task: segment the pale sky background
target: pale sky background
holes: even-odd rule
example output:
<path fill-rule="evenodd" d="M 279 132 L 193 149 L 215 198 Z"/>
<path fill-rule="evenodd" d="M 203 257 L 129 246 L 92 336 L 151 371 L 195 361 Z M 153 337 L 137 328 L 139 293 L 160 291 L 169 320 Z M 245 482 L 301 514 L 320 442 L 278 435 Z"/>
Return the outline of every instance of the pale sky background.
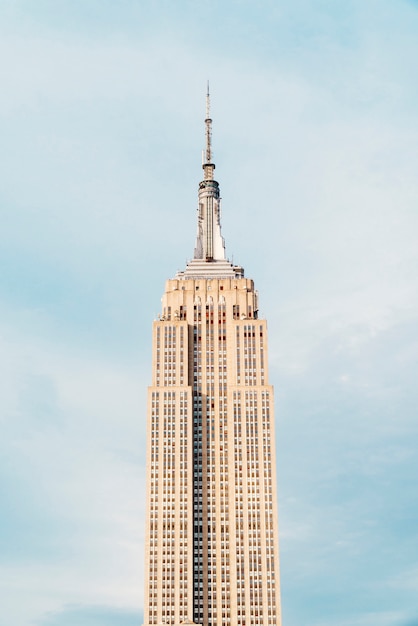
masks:
<path fill-rule="evenodd" d="M 418 1 L 397 0 L 176 0 L 0 0 L 0 422 L 0 626 L 141 626 L 142 606 L 146 386 L 150 383 L 151 331 L 165 283 L 193 254 L 198 183 L 201 177 L 206 79 L 211 80 L 214 158 L 223 201 L 223 229 L 228 255 L 243 266 L 260 291 L 261 313 L 269 325 L 270 375 L 276 394 L 283 626 L 418 626 L 418 591 Z"/>

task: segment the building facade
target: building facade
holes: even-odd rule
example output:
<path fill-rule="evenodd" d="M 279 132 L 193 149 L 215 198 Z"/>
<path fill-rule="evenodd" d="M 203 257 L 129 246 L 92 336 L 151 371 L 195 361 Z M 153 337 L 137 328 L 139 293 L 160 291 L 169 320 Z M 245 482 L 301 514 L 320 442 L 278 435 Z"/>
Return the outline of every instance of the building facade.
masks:
<path fill-rule="evenodd" d="M 177 625 L 192 621 L 203 626 L 276 626 L 281 625 L 273 393 L 268 380 L 267 323 L 258 317 L 258 295 L 252 280 L 244 277 L 243 268 L 232 264 L 226 258 L 224 241 L 221 234 L 219 185 L 214 179 L 211 142 L 211 124 L 208 93 L 206 120 L 206 148 L 203 161 L 204 176 L 198 191 L 197 239 L 193 259 L 166 284 L 161 314 L 153 327 L 152 384 L 149 388 L 147 435 L 147 510 L 145 546 L 144 626 Z"/>

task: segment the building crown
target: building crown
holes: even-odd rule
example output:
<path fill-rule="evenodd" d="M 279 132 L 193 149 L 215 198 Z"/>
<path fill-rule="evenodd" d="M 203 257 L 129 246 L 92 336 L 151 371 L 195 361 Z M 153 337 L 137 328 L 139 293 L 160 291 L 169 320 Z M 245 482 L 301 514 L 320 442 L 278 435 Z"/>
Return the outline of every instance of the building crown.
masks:
<path fill-rule="evenodd" d="M 210 103 L 209 82 L 208 84 L 206 98 L 206 113 L 205 124 L 206 146 L 203 155 L 203 161 L 202 166 L 204 173 L 204 179 L 199 183 L 198 202 L 198 215 L 197 236 L 196 245 L 194 253 L 194 259 L 202 259 L 207 262 L 220 261 L 225 260 L 225 245 L 224 240 L 221 234 L 220 213 L 220 200 L 219 183 L 213 179 L 215 165 L 212 161 L 212 120 L 210 117 Z"/>
<path fill-rule="evenodd" d="M 234 265 L 227 260 L 225 252 L 225 243 L 221 233 L 220 217 L 221 213 L 221 201 L 218 181 L 214 180 L 215 165 L 212 161 L 212 120 L 210 116 L 210 95 L 208 82 L 206 98 L 205 137 L 205 149 L 202 155 L 202 166 L 204 173 L 203 180 L 199 183 L 198 202 L 197 236 L 193 259 L 188 262 L 185 270 L 177 272 L 176 278 L 184 279 L 193 278 L 242 278 L 245 270 L 240 266 Z"/>

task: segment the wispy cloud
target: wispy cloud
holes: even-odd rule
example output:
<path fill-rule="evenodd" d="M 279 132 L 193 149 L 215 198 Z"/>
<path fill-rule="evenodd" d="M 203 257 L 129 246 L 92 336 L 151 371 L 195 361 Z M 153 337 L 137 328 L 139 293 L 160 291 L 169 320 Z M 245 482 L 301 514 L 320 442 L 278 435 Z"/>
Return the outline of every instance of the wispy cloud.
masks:
<path fill-rule="evenodd" d="M 284 616 L 286 625 L 399 626 L 415 617 L 416 494 L 417 314 L 417 100 L 416 74 L 418 13 L 414 3 L 351 0 L 343 4 L 297 2 L 213 2 L 209 13 L 206 4 L 186 1 L 162 7 L 154 3 L 52 2 L 45 0 L 0 7 L 1 128 L 0 345 L 1 494 L 3 499 L 1 569 L 5 598 L 1 612 L 13 626 L 133 622 L 141 603 L 145 388 L 149 380 L 151 319 L 157 313 L 164 280 L 182 266 L 193 250 L 196 186 L 199 179 L 204 83 L 210 77 L 213 93 L 214 151 L 223 197 L 223 228 L 229 252 L 257 282 L 263 314 L 269 319 L 271 375 L 277 398 Z"/>
<path fill-rule="evenodd" d="M 3 436 L 1 493 L 5 512 L 1 521 L 3 585 L 12 604 L 16 602 L 16 593 L 23 594 L 27 600 L 17 613 L 22 615 L 22 625 L 28 623 L 33 612 L 44 610 L 70 601 L 92 603 L 102 596 L 105 602 L 114 597 L 115 605 L 124 600 L 125 606 L 136 605 L 142 572 L 140 546 L 142 527 L 138 522 L 144 516 L 142 499 L 136 495 L 144 489 L 144 458 L 136 442 L 143 438 L 144 421 L 136 417 L 141 413 L 138 383 L 141 377 L 139 368 L 96 359 L 86 352 L 51 345 L 29 336 L 12 336 L 8 328 L 8 340 L 2 342 L 2 363 L 8 364 L 8 377 L 3 380 L 7 393 L 1 395 L 1 408 Z M 81 558 L 84 572 L 77 572 Z"/>
<path fill-rule="evenodd" d="M 117 609 L 107 606 L 69 606 L 58 613 L 50 615 L 37 624 L 37 626 L 72 626 L 76 623 L 85 626 L 112 626 L 116 623 L 122 626 L 137 626 L 141 621 L 142 617 L 140 611 L 129 611 L 125 609 Z"/>

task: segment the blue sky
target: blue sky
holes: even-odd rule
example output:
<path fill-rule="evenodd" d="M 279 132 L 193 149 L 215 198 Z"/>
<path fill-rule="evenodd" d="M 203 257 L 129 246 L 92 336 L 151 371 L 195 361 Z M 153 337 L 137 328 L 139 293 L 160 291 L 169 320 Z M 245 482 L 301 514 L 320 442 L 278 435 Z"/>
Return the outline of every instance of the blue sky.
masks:
<path fill-rule="evenodd" d="M 260 290 L 261 312 L 269 322 L 270 379 L 276 390 L 283 626 L 416 626 L 418 622 L 418 289 L 418 177 L 418 2 L 402 0 L 320 0 L 200 1 L 17 0 L 0 2 L 0 216 L 0 419 L 3 427 L 0 442 L 0 624 L 18 626 L 128 626 L 141 623 L 142 599 L 146 385 L 150 383 L 151 324 L 158 311 L 164 284 L 192 256 L 201 157 L 206 79 L 211 79 L 214 154 L 223 200 L 223 230 L 229 256 L 244 266 Z"/>

